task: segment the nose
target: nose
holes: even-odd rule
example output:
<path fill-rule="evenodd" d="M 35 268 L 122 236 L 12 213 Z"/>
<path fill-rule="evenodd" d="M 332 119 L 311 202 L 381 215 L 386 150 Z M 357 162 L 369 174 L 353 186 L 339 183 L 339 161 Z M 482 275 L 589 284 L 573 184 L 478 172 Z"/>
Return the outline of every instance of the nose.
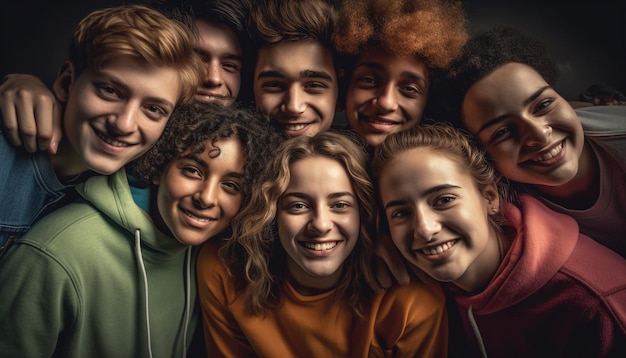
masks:
<path fill-rule="evenodd" d="M 309 222 L 308 226 L 311 231 L 319 235 L 322 235 L 328 232 L 333 228 L 333 223 L 330 214 L 326 208 L 318 208 L 314 213 Z"/>
<path fill-rule="evenodd" d="M 129 103 L 124 107 L 120 113 L 110 115 L 107 122 L 109 129 L 113 132 L 119 135 L 124 135 L 129 134 L 135 131 L 137 126 L 136 119 L 137 113 L 140 109 L 136 106 Z"/>
<path fill-rule="evenodd" d="M 223 83 L 223 79 L 221 75 L 221 67 L 219 62 L 211 60 L 204 63 L 204 71 L 203 86 L 208 87 L 217 87 Z"/>
<path fill-rule="evenodd" d="M 552 127 L 544 122 L 543 121 L 533 120 L 532 119 L 524 122 L 524 130 L 523 134 L 524 136 L 523 141 L 525 146 L 530 147 L 543 146 L 549 143 L 550 138 L 552 131 Z"/>
<path fill-rule="evenodd" d="M 426 241 L 431 241 L 434 237 L 434 236 L 440 232 L 442 226 L 438 218 L 438 215 L 429 209 L 418 209 L 415 216 L 414 221 L 414 239 L 420 239 Z"/>
<path fill-rule="evenodd" d="M 202 183 L 198 188 L 196 192 L 193 197 L 193 202 L 196 208 L 201 209 L 208 209 L 213 207 L 217 205 L 217 200 L 218 188 L 219 184 L 212 180 L 207 180 Z"/>
<path fill-rule="evenodd" d="M 397 95 L 395 85 L 390 83 L 383 87 L 380 91 L 378 95 L 373 99 L 372 103 L 378 108 L 385 112 L 395 111 L 398 107 Z"/>
<path fill-rule="evenodd" d="M 302 89 L 296 85 L 292 85 L 287 91 L 283 100 L 281 107 L 281 111 L 288 114 L 293 115 L 298 115 L 303 114 L 306 108 L 305 95 Z"/>

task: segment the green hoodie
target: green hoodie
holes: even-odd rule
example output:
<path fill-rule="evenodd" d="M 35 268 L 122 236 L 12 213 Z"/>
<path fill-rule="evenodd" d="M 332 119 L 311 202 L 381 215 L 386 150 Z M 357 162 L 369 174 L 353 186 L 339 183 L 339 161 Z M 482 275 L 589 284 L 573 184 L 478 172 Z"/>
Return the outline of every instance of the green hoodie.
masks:
<path fill-rule="evenodd" d="M 109 357 L 113 358 L 138 357 L 184 357 L 197 322 L 195 266 L 196 251 L 157 230 L 148 214 L 134 204 L 124 169 L 109 177 L 101 176 L 92 177 L 76 188 L 82 197 L 42 219 L 0 259 L 0 355 L 8 357 Z"/>

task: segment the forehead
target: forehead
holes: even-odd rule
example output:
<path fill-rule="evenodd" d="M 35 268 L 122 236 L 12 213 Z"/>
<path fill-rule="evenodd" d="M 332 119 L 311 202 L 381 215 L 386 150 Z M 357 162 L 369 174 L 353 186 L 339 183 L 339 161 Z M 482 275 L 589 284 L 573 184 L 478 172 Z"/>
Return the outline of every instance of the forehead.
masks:
<path fill-rule="evenodd" d="M 204 147 L 203 151 L 199 154 L 204 160 L 208 159 L 211 160 L 216 159 L 222 162 L 228 162 L 238 168 L 243 169 L 245 162 L 245 152 L 241 141 L 237 136 L 233 135 L 233 136 L 215 139 L 207 139 L 201 143 Z M 181 157 L 192 152 L 193 150 L 193 146 L 186 149 Z"/>
<path fill-rule="evenodd" d="M 351 182 L 346 171 L 341 163 L 336 160 L 326 157 L 317 155 L 300 159 L 290 164 L 290 170 L 291 178 L 289 187 L 302 187 L 306 190 L 316 187 L 326 187 L 333 191 L 352 191 L 345 188 L 351 188 Z"/>
<path fill-rule="evenodd" d="M 514 112 L 526 106 L 530 98 L 541 89 L 549 85 L 541 75 L 530 66 L 519 63 L 507 63 L 497 68 L 473 84 L 466 93 L 463 99 L 462 107 L 465 124 L 472 133 L 476 133 L 477 128 L 484 122 L 508 112 Z"/>
<path fill-rule="evenodd" d="M 222 53 L 241 55 L 241 50 L 239 41 L 234 31 L 226 25 L 203 19 L 195 19 L 193 22 L 197 32 L 196 41 L 196 47 L 202 51 L 212 53 Z"/>
<path fill-rule="evenodd" d="M 368 50 L 361 54 L 355 63 L 355 69 L 370 69 L 385 72 L 394 76 L 399 76 L 416 77 L 425 80 L 429 79 L 429 71 L 424 61 L 417 56 L 393 54 L 377 50 Z"/>
<path fill-rule="evenodd" d="M 467 170 L 462 169 L 458 161 L 454 159 L 451 155 L 429 148 L 420 147 L 410 149 L 397 154 L 383 169 L 380 176 L 381 187 L 393 191 L 400 188 L 408 183 L 412 186 L 422 186 L 426 187 L 439 184 L 446 181 L 457 181 L 460 176 L 468 176 Z"/>
<path fill-rule="evenodd" d="M 262 71 L 275 70 L 290 74 L 298 74 L 304 71 L 316 71 L 327 72 L 332 78 L 336 78 L 333 56 L 330 50 L 319 42 L 314 40 L 290 40 L 264 46 L 259 51 L 255 73 Z"/>

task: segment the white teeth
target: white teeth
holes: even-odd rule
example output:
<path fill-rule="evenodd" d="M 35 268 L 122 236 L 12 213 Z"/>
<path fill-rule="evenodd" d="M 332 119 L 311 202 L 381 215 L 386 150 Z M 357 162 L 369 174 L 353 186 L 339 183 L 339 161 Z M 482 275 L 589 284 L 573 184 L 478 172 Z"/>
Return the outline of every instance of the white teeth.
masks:
<path fill-rule="evenodd" d="M 286 130 L 293 131 L 297 131 L 302 129 L 306 127 L 308 125 L 306 124 L 285 124 L 284 127 Z"/>
<path fill-rule="evenodd" d="M 194 215 L 188 211 L 184 210 L 183 211 L 185 214 L 186 215 L 198 221 L 204 222 L 208 222 L 214 219 L 208 218 L 201 218 Z"/>
<path fill-rule="evenodd" d="M 120 141 L 115 140 L 99 132 L 96 132 L 99 138 L 103 140 L 105 142 L 113 146 L 120 147 L 124 147 L 128 145 L 128 144 L 125 143 Z"/>
<path fill-rule="evenodd" d="M 546 161 L 554 157 L 562 150 L 563 146 L 563 144 L 562 143 L 555 147 L 549 152 L 541 156 L 538 156 L 532 159 L 532 160 L 537 162 L 542 161 Z"/>
<path fill-rule="evenodd" d="M 368 117 L 367 120 L 368 122 L 376 124 L 391 125 L 395 124 L 394 122 L 388 121 L 384 121 Z"/>
<path fill-rule="evenodd" d="M 434 247 L 425 248 L 421 250 L 423 254 L 428 255 L 433 255 L 440 254 L 446 251 L 455 245 L 456 241 L 452 240 L 454 241 L 448 241 L 444 243 Z"/>
<path fill-rule="evenodd" d="M 324 251 L 329 250 L 335 247 L 338 243 L 337 241 L 334 241 L 330 242 L 319 243 L 307 242 L 302 242 L 303 246 L 309 249 L 317 251 Z"/>

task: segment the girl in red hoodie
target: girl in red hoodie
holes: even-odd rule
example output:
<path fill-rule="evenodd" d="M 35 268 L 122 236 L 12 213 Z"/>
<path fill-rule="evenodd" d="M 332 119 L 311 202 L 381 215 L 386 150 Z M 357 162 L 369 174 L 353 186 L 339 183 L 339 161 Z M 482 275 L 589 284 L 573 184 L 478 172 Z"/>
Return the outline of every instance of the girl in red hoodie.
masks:
<path fill-rule="evenodd" d="M 460 321 L 451 323 L 462 329 L 461 337 L 451 337 L 450 354 L 458 352 L 465 356 L 518 357 L 624 357 L 626 352 L 626 259 L 579 232 L 577 222 L 570 217 L 550 210 L 536 199 L 526 194 L 520 194 L 517 200 L 507 200 L 504 187 L 483 154 L 462 133 L 444 124 L 416 127 L 390 136 L 376 149 L 373 167 L 382 206 L 381 221 L 405 260 L 419 276 L 424 273 L 441 282 L 453 308 Z"/>

